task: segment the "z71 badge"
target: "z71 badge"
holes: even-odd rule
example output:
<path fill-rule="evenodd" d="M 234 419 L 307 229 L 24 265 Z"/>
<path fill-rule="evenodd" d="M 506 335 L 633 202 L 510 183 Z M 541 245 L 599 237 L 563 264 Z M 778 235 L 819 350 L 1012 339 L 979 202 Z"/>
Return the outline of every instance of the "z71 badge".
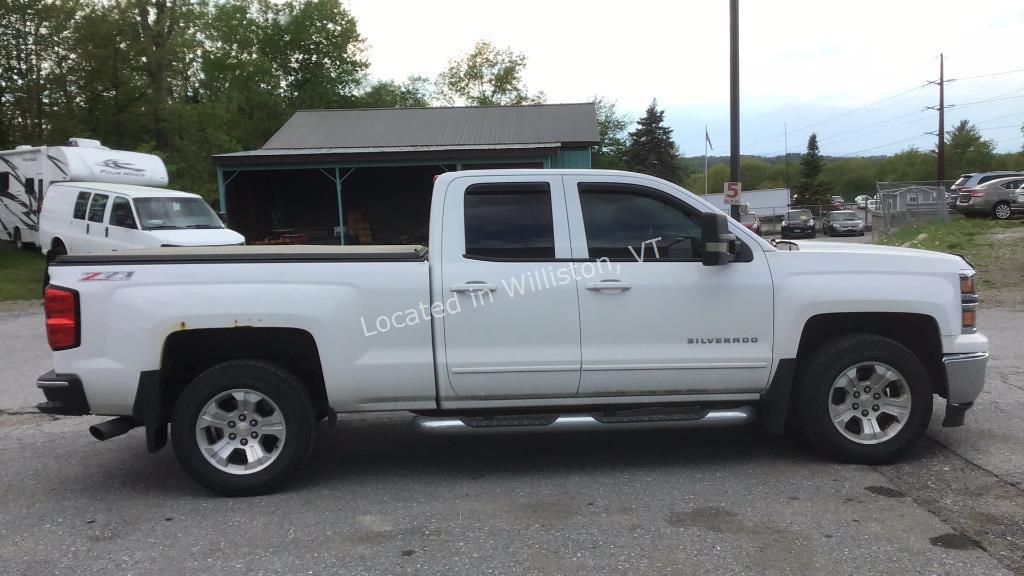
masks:
<path fill-rule="evenodd" d="M 82 273 L 79 279 L 79 282 L 99 281 L 129 281 L 134 274 L 134 271 L 117 271 L 115 272 L 90 272 Z"/>

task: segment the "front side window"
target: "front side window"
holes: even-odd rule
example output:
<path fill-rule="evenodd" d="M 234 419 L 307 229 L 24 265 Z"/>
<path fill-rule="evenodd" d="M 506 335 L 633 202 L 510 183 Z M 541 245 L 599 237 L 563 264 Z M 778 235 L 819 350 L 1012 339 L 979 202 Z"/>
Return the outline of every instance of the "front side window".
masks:
<path fill-rule="evenodd" d="M 612 185 L 580 185 L 580 199 L 590 258 L 626 259 L 633 260 L 641 258 L 645 261 L 668 260 L 697 260 L 701 255 L 701 227 L 699 215 L 687 209 L 658 191 L 641 187 L 623 187 Z"/>
<path fill-rule="evenodd" d="M 103 222 L 108 196 L 103 194 L 93 194 L 92 199 L 89 205 L 88 214 L 88 221 L 93 222 L 101 223 Z"/>
<path fill-rule="evenodd" d="M 77 196 L 74 207 L 73 216 L 74 219 L 84 220 L 86 218 L 91 192 L 80 191 Z"/>
<path fill-rule="evenodd" d="M 130 202 L 127 198 L 121 197 L 115 197 L 111 206 L 110 225 L 126 228 L 135 229 L 137 228 Z"/>
<path fill-rule="evenodd" d="M 223 224 L 217 215 L 203 199 L 191 197 L 152 197 L 134 199 L 136 209 L 142 229 L 147 230 L 170 229 L 218 229 L 223 228 Z"/>
<path fill-rule="evenodd" d="M 550 190 L 546 183 L 517 183 L 513 184 L 488 184 L 469 186 L 464 197 L 465 241 L 465 256 L 484 259 L 553 259 L 555 255 L 554 231 Z"/>

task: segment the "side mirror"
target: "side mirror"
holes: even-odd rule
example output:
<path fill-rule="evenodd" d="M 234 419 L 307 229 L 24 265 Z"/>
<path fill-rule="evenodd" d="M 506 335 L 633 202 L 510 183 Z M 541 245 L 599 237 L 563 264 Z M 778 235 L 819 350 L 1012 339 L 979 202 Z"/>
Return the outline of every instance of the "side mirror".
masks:
<path fill-rule="evenodd" d="M 219 218 L 223 224 L 227 225 L 228 220 L 227 215 L 225 212 L 218 212 L 217 214 Z"/>
<path fill-rule="evenodd" d="M 734 260 L 737 249 L 737 240 L 735 235 L 729 232 L 728 225 L 728 217 L 723 214 L 715 212 L 710 212 L 702 214 L 702 232 L 703 256 L 702 263 L 706 266 L 714 266 L 723 265 Z"/>

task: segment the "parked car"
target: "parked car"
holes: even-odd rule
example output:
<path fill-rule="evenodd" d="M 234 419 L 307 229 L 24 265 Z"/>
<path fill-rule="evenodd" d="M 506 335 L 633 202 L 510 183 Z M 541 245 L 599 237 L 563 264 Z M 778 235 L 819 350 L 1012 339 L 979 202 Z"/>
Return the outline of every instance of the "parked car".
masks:
<path fill-rule="evenodd" d="M 740 215 L 740 222 L 748 229 L 756 234 L 761 235 L 761 224 L 760 220 L 754 212 L 747 212 Z"/>
<path fill-rule="evenodd" d="M 855 197 L 855 200 L 857 207 L 863 210 L 867 208 L 867 202 L 872 198 L 868 195 L 859 195 Z"/>
<path fill-rule="evenodd" d="M 839 210 L 826 213 L 822 219 L 822 231 L 825 236 L 864 236 L 865 222 L 858 216 L 856 212 L 849 210 Z"/>
<path fill-rule="evenodd" d="M 845 209 L 845 199 L 841 196 L 835 195 L 830 198 L 832 204 L 833 210 L 841 210 Z"/>
<path fill-rule="evenodd" d="M 804 209 L 791 210 L 786 212 L 781 223 L 781 238 L 808 237 L 812 238 L 816 237 L 816 231 L 814 218 L 810 210 Z"/>
<path fill-rule="evenodd" d="M 199 195 L 180 191 L 124 184 L 57 183 L 51 185 L 40 213 L 40 249 L 51 260 L 59 255 L 110 251 L 149 247 L 231 245 L 244 244 L 244 236 L 227 228 L 218 216 Z"/>
<path fill-rule="evenodd" d="M 973 188 L 961 188 L 956 206 L 956 210 L 968 216 L 982 216 L 989 215 L 997 219 L 1006 219 L 1015 213 L 1024 212 L 1024 206 L 1018 202 L 1016 194 L 1024 182 L 1024 175 L 1017 177 L 1013 177 L 990 180 Z"/>
<path fill-rule="evenodd" d="M 958 180 L 950 187 L 950 193 L 956 195 L 956 200 L 959 201 L 959 193 L 964 189 L 970 189 L 993 180 L 1011 177 L 1024 177 L 1024 172 L 1016 171 L 988 171 L 990 172 L 970 173 L 962 174 Z"/>
<path fill-rule="evenodd" d="M 357 412 L 412 411 L 416 430 L 438 434 L 699 427 L 746 424 L 758 416 L 773 434 L 793 429 L 829 458 L 862 463 L 887 462 L 909 451 L 930 425 L 934 395 L 946 399 L 946 426 L 959 426 L 984 385 L 989 342 L 975 326 L 974 269 L 960 256 L 909 249 L 793 242 L 781 251 L 698 197 L 667 181 L 631 172 L 552 170 L 451 171 L 436 177 L 430 209 L 430 246 L 251 246 L 155 249 L 62 257 L 48 267 L 53 281 L 45 290 L 45 325 L 55 369 L 36 380 L 47 400 L 37 407 L 46 414 L 117 416 L 91 426 L 90 433 L 104 441 L 142 425 L 148 451 L 158 452 L 170 438 L 180 464 L 198 482 L 218 493 L 246 496 L 282 487 L 310 455 L 320 420 Z"/>

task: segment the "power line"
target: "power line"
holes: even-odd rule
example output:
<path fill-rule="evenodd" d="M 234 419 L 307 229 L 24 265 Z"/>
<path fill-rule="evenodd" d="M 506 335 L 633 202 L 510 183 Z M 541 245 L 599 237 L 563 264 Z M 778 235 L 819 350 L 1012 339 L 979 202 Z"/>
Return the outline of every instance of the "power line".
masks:
<path fill-rule="evenodd" d="M 962 107 L 984 103 L 1019 98 L 1024 96 L 1024 95 L 1016 96 L 1009 96 L 1012 94 L 1016 94 L 1020 92 L 1024 92 L 1024 88 L 1020 88 L 989 98 L 965 103 L 948 105 L 945 108 Z"/>
<path fill-rule="evenodd" d="M 1005 71 L 986 74 L 982 74 L 957 78 L 946 80 L 946 82 L 952 82 L 975 79 L 992 77 L 1011 74 L 1024 72 L 1024 69 L 1017 69 Z"/>
<path fill-rule="evenodd" d="M 854 113 L 907 94 L 928 86 L 927 82 L 904 91 L 847 111 L 796 129 L 788 131 L 790 133 L 799 132 Z M 746 145 L 748 147 L 754 146 L 758 144 L 778 139 L 786 135 L 777 135 L 770 137 L 755 141 Z"/>
<path fill-rule="evenodd" d="M 922 137 L 935 135 L 931 133 L 926 132 L 913 137 L 903 139 L 867 148 L 853 152 L 839 155 L 840 156 L 855 156 L 865 152 L 898 144 L 921 139 Z"/>
<path fill-rule="evenodd" d="M 912 115 L 919 114 L 927 110 L 923 109 L 912 112 L 869 124 L 850 130 L 818 139 L 820 144 L 825 143 L 831 145 L 886 131 L 895 128 L 908 125 L 925 120 L 931 119 L 931 116 L 916 118 L 910 121 L 896 124 L 877 130 L 838 140 L 834 140 L 840 136 L 859 132 L 864 129 L 883 124 Z M 769 157 L 776 156 L 786 152 L 784 150 L 780 150 L 764 155 Z"/>

